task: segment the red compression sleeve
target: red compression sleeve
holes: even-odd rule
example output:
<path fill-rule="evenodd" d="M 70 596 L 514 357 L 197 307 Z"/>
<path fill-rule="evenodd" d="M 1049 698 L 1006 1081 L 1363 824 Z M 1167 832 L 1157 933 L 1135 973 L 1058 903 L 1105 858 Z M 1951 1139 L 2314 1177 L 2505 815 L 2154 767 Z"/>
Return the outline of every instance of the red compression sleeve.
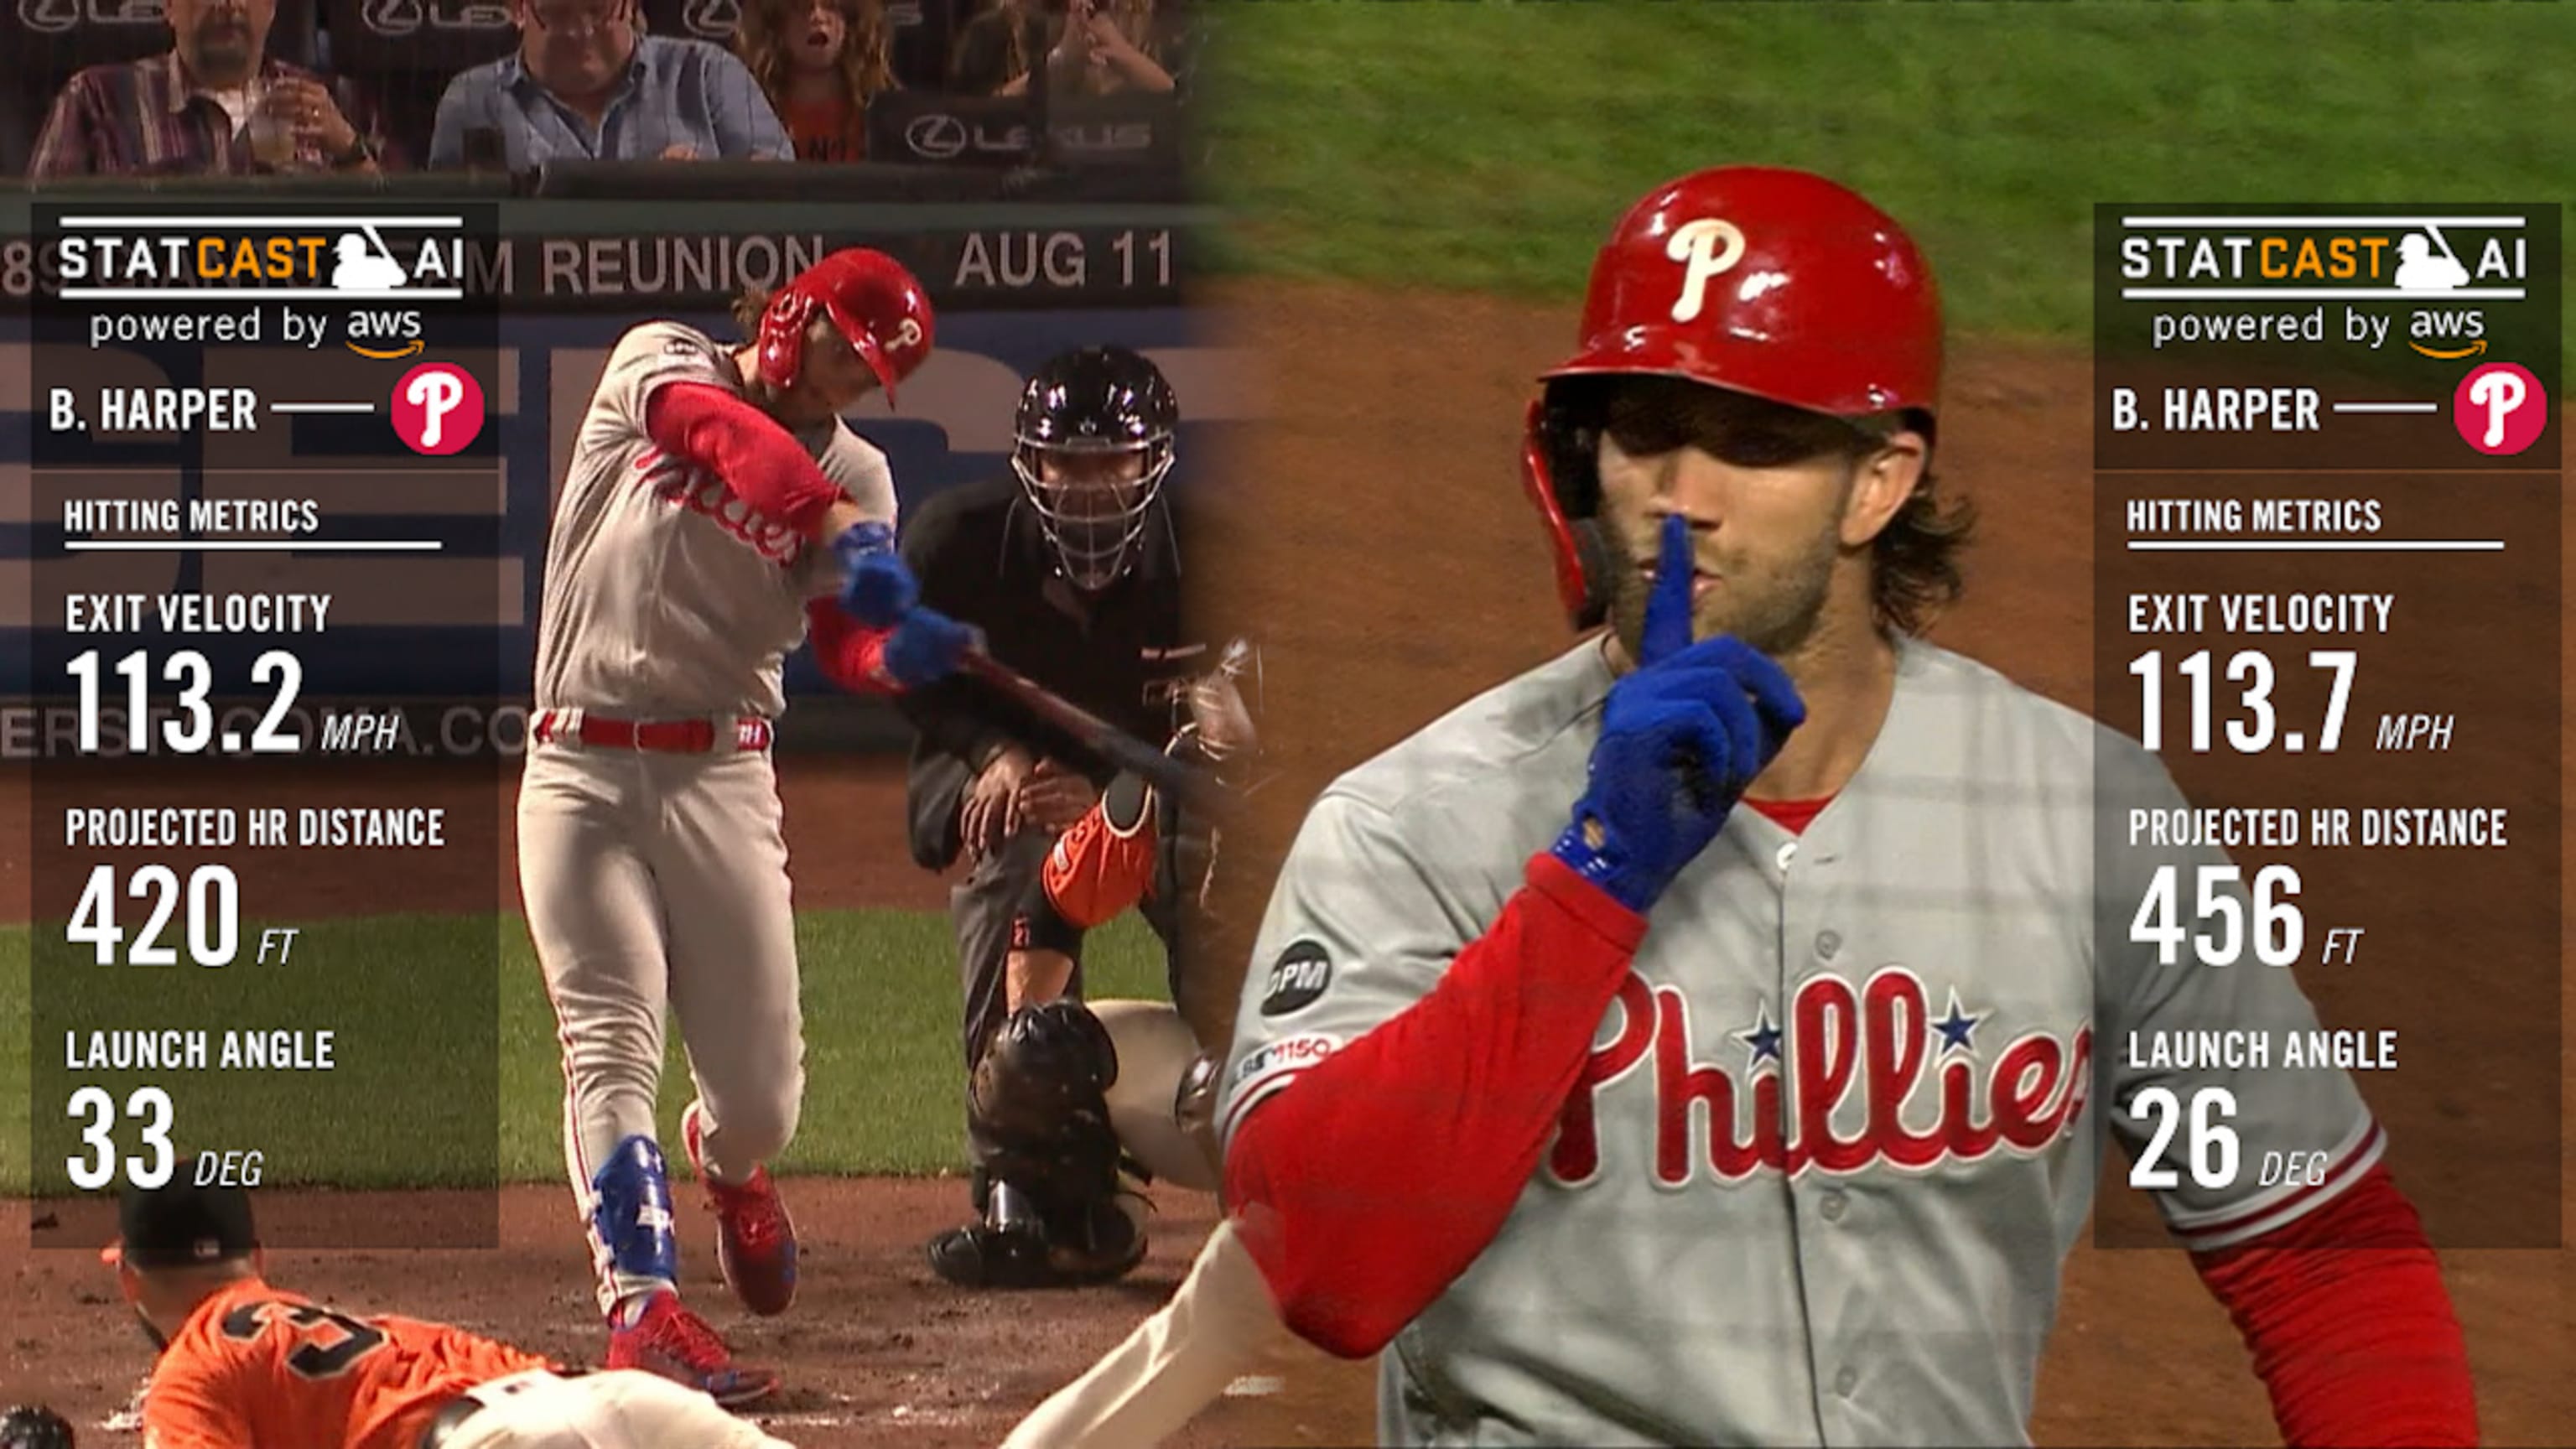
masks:
<path fill-rule="evenodd" d="M 1437 1297 L 1493 1240 L 1537 1165 L 1645 930 L 1645 923 L 1551 855 L 1541 854 L 1488 932 L 1462 950 L 1431 994 L 1306 1070 L 1255 1108 L 1234 1134 L 1225 1183 L 1243 1238 L 1291 1329 L 1326 1350 L 1352 1359 L 1375 1353 Z"/>
<path fill-rule="evenodd" d="M 844 498 L 843 490 L 825 475 L 807 451 L 766 414 L 729 391 L 709 383 L 673 382 L 654 388 L 646 405 L 648 435 L 659 448 L 713 471 L 740 500 L 762 514 L 810 536 L 829 507 Z"/>
<path fill-rule="evenodd" d="M 884 654 L 892 629 L 872 629 L 855 621 L 831 598 L 816 598 L 806 604 L 814 656 L 824 675 L 846 691 L 862 694 L 890 694 L 902 692 L 902 687 L 885 667 Z"/>
<path fill-rule="evenodd" d="M 2476 1407 L 2461 1332 L 2418 1217 L 2384 1167 L 2375 1167 L 2342 1193 L 2303 1217 L 2237 1247 L 2194 1256 L 2195 1268 L 2238 1326 L 2267 1390 L 2286 1445 L 2475 1445 L 2478 1441 Z"/>

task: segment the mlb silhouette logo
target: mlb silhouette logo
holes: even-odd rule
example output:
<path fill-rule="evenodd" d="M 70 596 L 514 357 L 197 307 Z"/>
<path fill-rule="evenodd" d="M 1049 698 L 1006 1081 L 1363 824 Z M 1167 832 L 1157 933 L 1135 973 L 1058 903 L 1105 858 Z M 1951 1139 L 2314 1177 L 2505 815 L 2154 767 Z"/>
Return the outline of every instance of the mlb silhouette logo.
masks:
<path fill-rule="evenodd" d="M 2453 411 L 2455 428 L 2471 446 L 2488 455 L 2514 455 L 2530 447 L 2546 428 L 2549 398 L 2535 375 L 2512 363 L 2496 362 L 2473 368 L 2455 389 Z"/>
<path fill-rule="evenodd" d="M 485 402 L 479 385 L 464 368 L 448 363 L 425 363 L 406 372 L 393 391 L 390 408 L 394 428 L 405 445 L 424 455 L 452 455 L 472 444 L 484 424 Z"/>

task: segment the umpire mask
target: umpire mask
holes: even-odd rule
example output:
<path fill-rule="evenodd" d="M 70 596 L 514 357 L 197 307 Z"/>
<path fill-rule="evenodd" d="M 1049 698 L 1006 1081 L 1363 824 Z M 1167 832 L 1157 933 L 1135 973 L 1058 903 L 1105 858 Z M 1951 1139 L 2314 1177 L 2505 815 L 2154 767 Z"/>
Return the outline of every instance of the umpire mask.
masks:
<path fill-rule="evenodd" d="M 1047 363 L 1026 383 L 1017 413 L 1012 468 L 1066 579 L 1085 592 L 1104 589 L 1132 569 L 1173 458 L 1179 410 L 1167 381 L 1149 360 L 1124 348 L 1094 348 L 1065 353 Z"/>

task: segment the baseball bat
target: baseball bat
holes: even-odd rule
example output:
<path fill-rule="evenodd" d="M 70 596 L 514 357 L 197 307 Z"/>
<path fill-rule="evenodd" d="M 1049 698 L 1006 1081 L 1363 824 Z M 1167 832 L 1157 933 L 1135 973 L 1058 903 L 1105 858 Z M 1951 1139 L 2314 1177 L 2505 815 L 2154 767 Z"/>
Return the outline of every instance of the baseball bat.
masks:
<path fill-rule="evenodd" d="M 966 650 L 958 668 L 1055 727 L 1120 770 L 1135 774 L 1187 809 L 1202 810 L 1216 807 L 1218 791 L 1201 771 L 1140 740 L 1014 670 L 980 647 Z"/>

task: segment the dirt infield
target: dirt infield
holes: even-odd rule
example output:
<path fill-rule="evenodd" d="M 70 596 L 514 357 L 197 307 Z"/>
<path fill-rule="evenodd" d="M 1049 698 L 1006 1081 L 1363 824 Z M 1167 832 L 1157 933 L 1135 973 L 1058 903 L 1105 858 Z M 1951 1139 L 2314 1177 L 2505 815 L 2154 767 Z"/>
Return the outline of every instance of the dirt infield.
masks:
<path fill-rule="evenodd" d="M 1226 612 L 1260 622 L 1271 735 L 1285 749 L 1284 773 L 1246 834 L 1248 858 L 1273 850 L 1316 785 L 1455 703 L 1563 647 L 1538 541 L 1510 470 L 1527 375 L 1563 348 L 1571 310 L 1267 285 L 1236 294 L 1244 344 L 1261 356 L 1272 425 L 1248 455 L 1224 462 L 1222 530 L 1193 575 L 1220 581 Z M 962 1197 L 956 1183 L 799 1181 L 788 1188 L 812 1256 L 797 1311 L 776 1323 L 746 1323 L 711 1282 L 692 1285 L 747 1356 L 782 1365 L 794 1387 L 779 1432 L 803 1446 L 992 1444 L 1015 1416 L 1117 1339 L 1177 1281 L 1214 1211 L 1206 1198 L 1168 1194 L 1148 1266 L 1114 1289 L 1037 1297 L 956 1295 L 926 1273 L 917 1244 L 952 1217 Z M 2081 357 L 1969 348 L 1955 363 L 1943 426 L 1943 472 L 1985 511 L 1966 602 L 1936 634 L 2056 698 L 2083 704 L 2090 686 L 2087 369 Z M 2052 1444 L 2222 1444 L 2272 1441 L 2265 1401 L 2231 1329 L 2178 1253 L 2078 1251 L 2070 1265 L 2059 1331 L 2043 1369 L 2036 1437 Z M 599 1348 L 578 1239 L 562 1192 L 548 1185 L 506 1195 L 503 1250 L 418 1265 L 385 1254 L 282 1263 L 280 1280 L 346 1302 L 450 1318 L 548 1352 L 587 1358 Z M 2451 1253 L 2445 1266 L 2469 1336 L 2489 1443 L 2563 1443 L 2576 1423 L 2576 1273 L 2566 1252 Z M 94 1425 L 130 1392 L 145 1354 L 86 1254 L 24 1255 L 24 1219 L 0 1209 L 0 1265 L 9 1268 L 13 1332 L 0 1340 L 0 1379 L 15 1397 L 49 1396 Z M 939 906 L 945 897 L 898 854 L 899 787 L 888 771 L 785 761 L 800 904 Z M 1175 1443 L 1197 1447 L 1370 1442 L 1370 1371 L 1298 1349 L 1265 1366 L 1267 1393 L 1225 1401 Z M 684 1188 L 683 1229 L 692 1279 L 712 1277 L 704 1216 Z M 496 878 L 457 861 L 459 903 L 510 897 L 506 851 Z M 7 904 L 24 913 L 23 867 L 0 861 Z M 4 829 L 24 805 L 0 800 Z"/>

